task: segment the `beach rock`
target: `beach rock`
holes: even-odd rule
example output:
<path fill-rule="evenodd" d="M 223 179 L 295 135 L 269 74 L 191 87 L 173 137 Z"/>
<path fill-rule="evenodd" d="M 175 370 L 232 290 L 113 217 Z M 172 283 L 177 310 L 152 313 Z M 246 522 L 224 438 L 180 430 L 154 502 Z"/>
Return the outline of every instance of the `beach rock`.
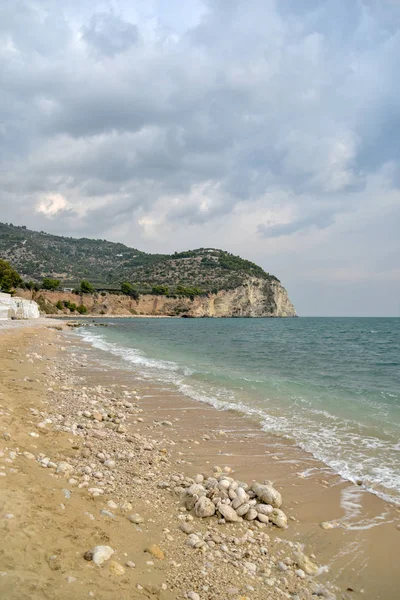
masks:
<path fill-rule="evenodd" d="M 203 495 L 196 503 L 194 508 L 196 516 L 200 518 L 210 517 L 214 515 L 216 510 L 214 503 L 210 499 Z"/>
<path fill-rule="evenodd" d="M 237 496 L 237 497 L 232 500 L 232 508 L 236 510 L 241 506 L 244 504 L 243 500 Z"/>
<path fill-rule="evenodd" d="M 270 513 L 269 518 L 269 520 L 278 527 L 281 528 L 287 528 L 287 517 L 283 511 L 277 508 L 276 508 Z"/>
<path fill-rule="evenodd" d="M 135 524 L 140 524 L 144 522 L 144 518 L 140 516 L 140 515 L 136 513 L 137 514 L 132 514 L 127 517 L 129 521 Z"/>
<path fill-rule="evenodd" d="M 320 525 L 321 528 L 325 530 L 333 529 L 334 527 L 334 525 L 332 523 L 328 522 L 321 522 Z"/>
<path fill-rule="evenodd" d="M 180 523 L 180 527 L 181 531 L 188 535 L 192 534 L 194 531 L 193 525 L 192 525 L 188 522 L 184 521 Z"/>
<path fill-rule="evenodd" d="M 316 575 L 318 571 L 318 566 L 313 562 L 312 562 L 310 558 L 301 552 L 297 552 L 294 556 L 294 559 L 298 567 L 308 575 Z"/>
<path fill-rule="evenodd" d="M 261 513 L 257 513 L 257 517 L 260 522 L 265 524 L 269 523 L 269 516 L 265 514 Z"/>
<path fill-rule="evenodd" d="M 248 521 L 251 521 L 256 519 L 258 515 L 257 511 L 253 508 L 250 508 L 246 513 L 244 516 L 244 519 Z"/>
<path fill-rule="evenodd" d="M 74 467 L 68 463 L 64 461 L 63 461 L 58 464 L 56 469 L 56 473 L 64 474 L 68 476 L 74 469 Z"/>
<path fill-rule="evenodd" d="M 218 506 L 218 510 L 222 517 L 228 522 L 237 522 L 239 517 L 238 516 L 234 509 L 230 506 L 225 504 L 221 504 Z"/>
<path fill-rule="evenodd" d="M 239 500 L 241 500 L 242 503 L 245 503 L 249 501 L 249 497 L 243 487 L 237 487 L 236 491 L 236 495 Z"/>
<path fill-rule="evenodd" d="M 236 512 L 238 516 L 244 516 L 250 509 L 250 504 L 248 503 L 243 503 L 245 504 L 241 504 L 236 510 Z M 232 507 L 235 508 L 233 504 L 232 503 Z"/>
<path fill-rule="evenodd" d="M 252 486 L 252 489 L 260 500 L 266 504 L 268 504 L 275 508 L 280 508 L 282 504 L 282 497 L 280 493 L 274 488 L 270 485 L 265 484 L 263 485 L 257 483 Z"/>
<path fill-rule="evenodd" d="M 125 574 L 125 570 L 123 566 L 119 563 L 116 561 L 111 561 L 109 564 L 110 571 L 115 575 L 117 576 L 121 576 Z"/>
<path fill-rule="evenodd" d="M 155 558 L 159 560 L 164 560 L 165 558 L 165 554 L 158 545 L 154 544 L 151 545 L 145 550 Z"/>
<path fill-rule="evenodd" d="M 258 513 L 264 514 L 265 515 L 269 515 L 273 512 L 273 508 L 271 505 L 261 504 L 257 504 L 255 507 Z"/>
<path fill-rule="evenodd" d="M 109 546 L 105 546 L 99 545 L 101 546 L 96 546 L 87 552 L 86 552 L 84 556 L 86 560 L 92 560 L 96 565 L 100 565 L 111 558 L 115 551 Z"/>

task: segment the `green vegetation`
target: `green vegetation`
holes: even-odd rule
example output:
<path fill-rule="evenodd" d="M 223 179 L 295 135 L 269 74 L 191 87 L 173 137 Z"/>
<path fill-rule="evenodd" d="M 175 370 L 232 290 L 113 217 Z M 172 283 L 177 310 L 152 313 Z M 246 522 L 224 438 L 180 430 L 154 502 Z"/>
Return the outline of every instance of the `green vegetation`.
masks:
<path fill-rule="evenodd" d="M 64 307 L 62 302 L 60 301 L 62 300 L 58 300 L 56 304 L 56 308 L 59 310 L 63 310 Z"/>
<path fill-rule="evenodd" d="M 168 296 L 169 294 L 169 287 L 165 285 L 157 285 L 152 287 L 151 293 L 155 295 L 161 295 Z"/>
<path fill-rule="evenodd" d="M 12 268 L 10 264 L 4 260 L 0 259 L 0 291 L 5 292 L 10 292 L 17 286 L 22 284 L 22 280 L 16 270 Z"/>
<path fill-rule="evenodd" d="M 123 282 L 121 285 L 121 292 L 125 295 L 127 295 L 131 297 L 136 301 L 138 301 L 140 297 L 140 295 L 138 291 L 133 285 L 128 282 Z"/>
<path fill-rule="evenodd" d="M 59 287 L 60 283 L 61 282 L 57 279 L 48 278 L 44 278 L 42 284 L 42 289 L 49 290 L 55 290 Z"/>
<path fill-rule="evenodd" d="M 80 292 L 84 294 L 84 293 L 89 294 L 93 293 L 95 290 L 94 286 L 86 280 L 82 280 L 80 284 Z"/>
<path fill-rule="evenodd" d="M 44 279 L 55 279 L 60 281 L 60 287 L 74 288 L 77 294 L 90 293 L 97 289 L 102 293 L 119 291 L 136 299 L 142 294 L 151 293 L 153 289 L 160 295 L 190 297 L 234 288 L 240 285 L 249 277 L 256 277 L 270 282 L 277 278 L 266 272 L 258 265 L 222 250 L 210 248 L 203 248 L 176 253 L 170 255 L 148 254 L 121 244 L 112 243 L 104 240 L 76 239 L 51 235 L 41 232 L 31 231 L 25 228 L 0 223 L 0 257 L 10 262 L 13 268 L 17 270 L 26 281 L 31 280 L 35 286 Z M 136 282 L 134 286 L 129 282 Z"/>
<path fill-rule="evenodd" d="M 76 308 L 77 312 L 82 315 L 82 314 L 86 314 L 88 311 L 87 307 L 85 305 L 81 305 Z"/>

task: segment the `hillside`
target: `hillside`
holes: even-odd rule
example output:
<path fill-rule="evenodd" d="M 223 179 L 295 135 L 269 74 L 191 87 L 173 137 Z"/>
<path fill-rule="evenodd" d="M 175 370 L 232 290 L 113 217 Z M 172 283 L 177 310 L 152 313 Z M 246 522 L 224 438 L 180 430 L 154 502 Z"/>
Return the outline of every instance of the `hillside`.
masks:
<path fill-rule="evenodd" d="M 205 293 L 234 289 L 246 282 L 251 277 L 270 282 L 280 282 L 275 276 L 271 275 L 255 264 L 222 250 L 205 248 L 169 255 L 149 254 L 119 243 L 84 238 L 78 239 L 59 236 L 29 230 L 23 227 L 0 223 L 0 257 L 8 261 L 21 275 L 25 280 L 41 281 L 46 276 L 58 278 L 64 287 L 73 287 L 82 279 L 89 279 L 95 287 L 109 289 L 114 288 L 119 289 L 121 282 L 130 281 L 142 293 L 149 292 L 155 285 L 167 285 L 173 293 L 177 286 L 195 286 Z"/>

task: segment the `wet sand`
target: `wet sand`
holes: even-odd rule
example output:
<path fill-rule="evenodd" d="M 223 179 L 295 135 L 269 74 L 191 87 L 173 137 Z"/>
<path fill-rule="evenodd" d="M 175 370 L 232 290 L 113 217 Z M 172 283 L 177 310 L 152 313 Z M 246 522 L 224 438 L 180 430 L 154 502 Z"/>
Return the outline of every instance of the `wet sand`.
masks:
<path fill-rule="evenodd" d="M 350 593 L 352 598 L 358 596 L 369 600 L 378 599 L 386 600 L 398 598 L 400 594 L 400 574 L 397 567 L 400 538 L 400 509 L 355 485 L 345 481 L 328 467 L 287 440 L 265 433 L 250 419 L 231 411 L 219 411 L 214 408 L 137 377 L 133 370 L 120 369 L 116 360 L 113 370 L 98 372 L 95 360 L 86 374 L 88 381 L 101 381 L 104 385 L 117 382 L 135 386 L 142 398 L 141 404 L 149 421 L 166 419 L 174 421 L 173 439 L 185 447 L 185 473 L 189 476 L 222 463 L 232 468 L 236 477 L 245 481 L 269 479 L 284 496 L 286 512 L 290 518 L 290 527 L 285 533 L 279 532 L 280 537 L 299 541 L 318 556 L 319 562 L 329 568 L 329 580 Z M 91 349 L 94 357 L 104 358 L 101 351 Z M 322 529 L 321 523 L 331 523 L 332 529 Z M 202 439 L 205 433 L 211 437 L 206 442 Z"/>
<path fill-rule="evenodd" d="M 182 590 L 198 586 L 197 558 L 185 549 L 183 535 L 177 531 L 176 519 L 180 502 L 167 492 L 158 490 L 149 469 L 164 478 L 178 470 L 188 476 L 207 471 L 215 465 L 232 467 L 235 478 L 246 481 L 270 479 L 283 495 L 285 511 L 289 518 L 288 530 L 267 529 L 271 539 L 271 554 L 279 540 L 304 543 L 308 554 L 316 554 L 318 565 L 328 565 L 329 571 L 319 580 L 332 582 L 338 587 L 337 598 L 358 598 L 392 600 L 399 597 L 400 579 L 397 562 L 399 512 L 396 508 L 350 484 L 344 482 L 317 461 L 288 442 L 264 433 L 252 421 L 232 412 L 221 412 L 139 378 L 133 370 L 122 369 L 107 354 L 108 369 L 101 364 L 106 355 L 90 348 L 71 334 L 47 329 L 54 321 L 41 329 L 13 326 L 11 331 L 0 334 L 0 368 L 3 375 L 0 384 L 0 473 L 0 520 L 3 540 L 0 544 L 0 596 L 8 599 L 71 598 L 184 598 Z M 142 528 L 128 527 L 121 508 L 116 521 L 98 516 L 99 510 L 107 507 L 105 499 L 88 497 L 86 488 L 79 488 L 23 456 L 23 452 L 69 460 L 79 465 L 85 452 L 83 431 L 70 429 L 66 416 L 62 427 L 57 425 L 54 415 L 68 411 L 68 404 L 85 388 L 89 389 L 87 404 L 96 403 L 95 386 L 117 390 L 136 389 L 143 422 L 131 415 L 126 422 L 128 434 L 156 439 L 168 458 L 164 463 L 155 452 L 144 460 L 142 451 L 138 455 L 136 469 L 121 465 L 135 479 L 139 473 L 143 484 L 127 484 L 124 472 L 115 474 L 119 487 L 112 477 L 107 498 L 119 503 L 129 490 L 133 511 L 144 515 L 146 523 Z M 82 553 L 97 543 L 108 543 L 117 549 L 116 560 L 123 565 L 125 560 L 133 560 L 137 566 L 118 577 L 109 569 L 94 570 L 91 563 L 82 561 Z M 202 593 L 201 598 L 275 598 L 275 587 L 262 595 L 257 582 L 249 581 L 249 587 L 236 596 L 220 591 L 235 574 L 226 572 L 222 564 L 214 583 L 215 590 Z M 148 565 L 149 557 L 144 551 L 150 543 L 159 543 L 173 559 Z M 70 371 L 79 377 L 79 383 L 72 384 L 56 366 L 61 350 L 64 362 L 72 365 Z M 28 410 L 38 408 L 55 420 L 41 429 Z M 117 448 L 119 437 L 111 437 L 100 442 L 106 447 Z M 319 526 L 322 521 L 334 522 L 334 529 L 325 530 Z M 172 422 L 172 427 L 162 427 L 160 421 Z M 342 506 L 344 497 L 348 498 L 347 513 Z M 182 565 L 175 576 L 173 562 Z M 67 501 L 64 495 L 66 487 L 72 495 Z M 306 584 L 303 597 L 309 598 Z M 35 350 L 42 358 L 34 358 Z M 238 587 L 242 576 L 237 575 Z"/>

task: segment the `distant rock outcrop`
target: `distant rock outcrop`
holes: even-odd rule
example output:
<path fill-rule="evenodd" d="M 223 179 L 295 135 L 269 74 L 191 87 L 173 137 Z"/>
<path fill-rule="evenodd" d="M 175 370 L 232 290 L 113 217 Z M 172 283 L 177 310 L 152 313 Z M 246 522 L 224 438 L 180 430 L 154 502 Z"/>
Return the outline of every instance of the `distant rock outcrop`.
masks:
<path fill-rule="evenodd" d="M 42 311 L 47 314 L 72 316 L 68 309 L 58 310 L 56 305 L 77 305 L 84 304 L 88 315 L 95 316 L 123 316 L 142 315 L 165 316 L 200 317 L 293 317 L 297 316 L 293 305 L 288 297 L 286 290 L 278 281 L 251 277 L 241 285 L 231 290 L 223 290 L 203 296 L 199 296 L 192 298 L 171 298 L 166 296 L 147 294 L 142 294 L 137 302 L 131 297 L 109 293 L 77 295 L 70 292 L 42 291 L 37 293 L 36 298 Z M 32 293 L 20 290 L 19 294 L 28 296 Z"/>

